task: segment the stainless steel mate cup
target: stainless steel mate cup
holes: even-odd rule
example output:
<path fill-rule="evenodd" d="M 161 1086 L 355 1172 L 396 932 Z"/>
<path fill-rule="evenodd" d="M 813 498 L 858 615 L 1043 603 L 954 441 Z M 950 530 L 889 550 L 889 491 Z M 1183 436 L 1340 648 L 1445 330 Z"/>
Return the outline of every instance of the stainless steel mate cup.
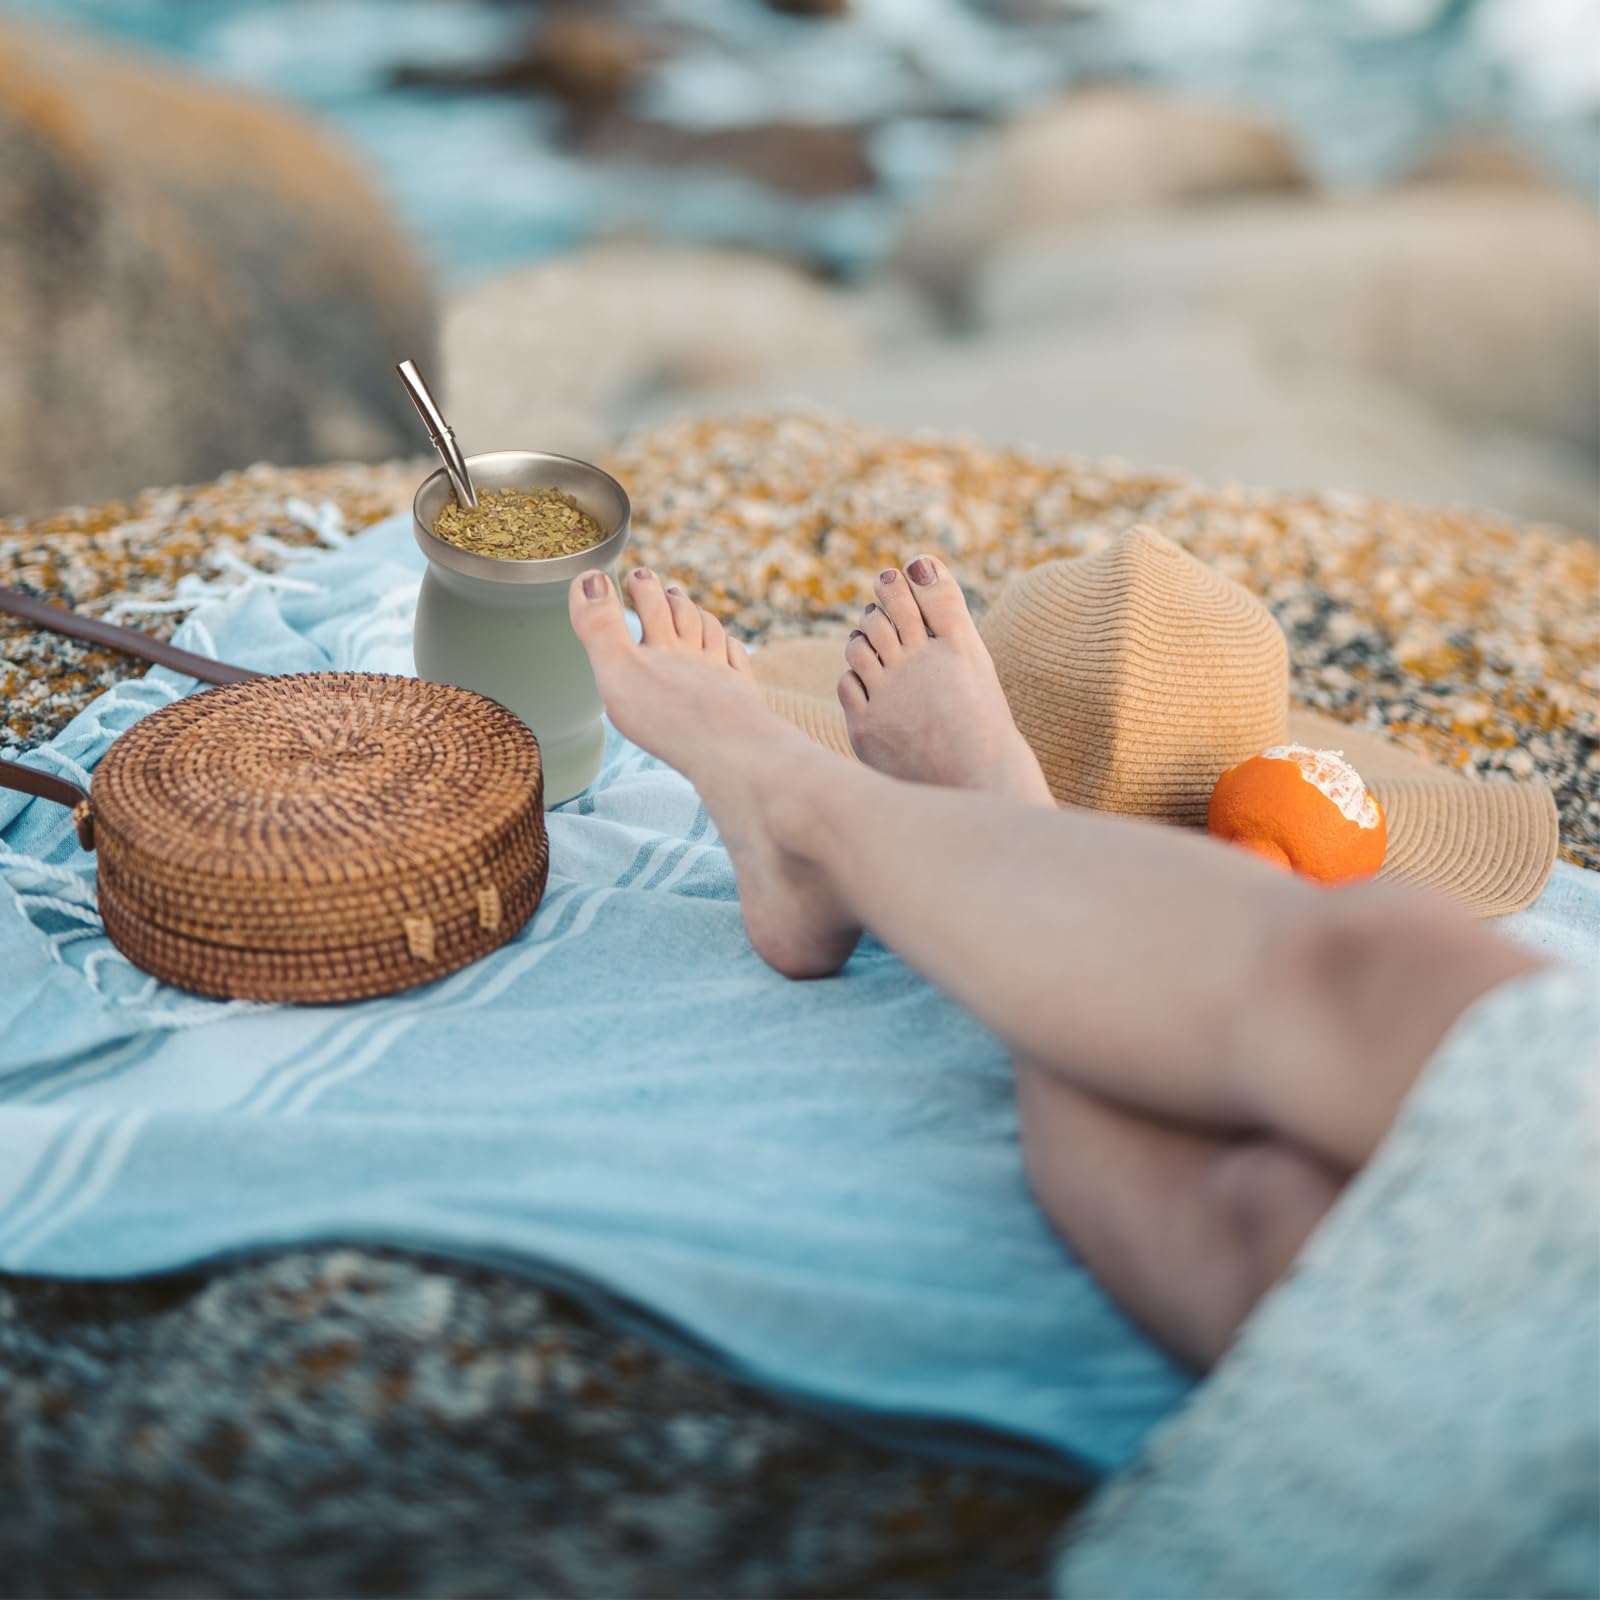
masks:
<path fill-rule="evenodd" d="M 572 578 L 589 570 L 611 570 L 627 543 L 631 511 L 627 495 L 615 479 L 591 463 L 542 452 L 500 450 L 466 458 L 477 491 L 556 489 L 567 494 L 606 531 L 589 550 L 543 560 L 510 560 L 473 554 L 441 539 L 431 530 L 438 515 L 455 497 L 442 467 L 422 482 L 413 500 L 414 536 L 428 562 L 417 605 L 413 656 L 418 674 L 425 679 L 471 689 L 499 702 L 531 727 L 540 744 L 547 807 L 579 795 L 598 776 L 603 760 L 602 706 L 591 668 L 568 619 L 567 590 Z"/>

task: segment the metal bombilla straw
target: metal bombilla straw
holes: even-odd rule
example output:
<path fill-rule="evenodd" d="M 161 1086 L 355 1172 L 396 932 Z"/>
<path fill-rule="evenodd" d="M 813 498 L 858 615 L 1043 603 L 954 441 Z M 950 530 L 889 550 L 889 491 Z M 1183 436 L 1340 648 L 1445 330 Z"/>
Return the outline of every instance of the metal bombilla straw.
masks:
<path fill-rule="evenodd" d="M 458 503 L 467 510 L 478 506 L 478 498 L 472 483 L 465 458 L 461 452 L 452 429 L 445 420 L 426 383 L 412 360 L 408 359 L 397 365 L 397 373 L 426 427 L 433 445 L 442 460 Z"/>

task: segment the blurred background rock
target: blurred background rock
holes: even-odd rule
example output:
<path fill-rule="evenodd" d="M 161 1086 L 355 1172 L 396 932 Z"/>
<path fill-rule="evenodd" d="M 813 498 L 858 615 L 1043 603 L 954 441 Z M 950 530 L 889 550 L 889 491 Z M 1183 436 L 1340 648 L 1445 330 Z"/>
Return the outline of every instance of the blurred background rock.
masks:
<path fill-rule="evenodd" d="M 411 453 L 422 443 L 388 367 L 406 353 L 429 364 L 442 328 L 441 381 L 468 449 L 522 445 L 600 454 L 625 427 L 669 413 L 808 401 L 882 425 L 976 432 L 986 439 L 1278 487 L 1345 488 L 1489 508 L 1594 530 L 1600 525 L 1600 3 L 1592 0 L 349 0 L 0 0 L 0 513 L 102 497 L 268 458 L 284 464 Z"/>
<path fill-rule="evenodd" d="M 0 24 L 0 510 L 25 510 L 122 494 L 154 482 L 195 480 L 261 457 L 305 461 L 383 457 L 412 444 L 404 400 L 387 369 L 391 350 L 433 348 L 434 308 L 419 258 L 369 181 L 339 144 L 287 109 L 100 48 L 62 32 Z"/>

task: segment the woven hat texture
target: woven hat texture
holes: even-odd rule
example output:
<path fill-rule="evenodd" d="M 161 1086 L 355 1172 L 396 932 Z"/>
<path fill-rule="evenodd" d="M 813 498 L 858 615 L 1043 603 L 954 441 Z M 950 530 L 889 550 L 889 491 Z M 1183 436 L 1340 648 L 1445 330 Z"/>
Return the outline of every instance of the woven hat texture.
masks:
<path fill-rule="evenodd" d="M 1253 596 L 1148 528 L 1140 527 L 1094 556 L 1042 564 L 1009 582 L 981 627 L 1018 726 L 1035 751 L 1057 802 L 1202 826 L 1211 792 L 1222 770 L 1282 740 L 1288 709 L 1287 641 L 1272 614 Z"/>

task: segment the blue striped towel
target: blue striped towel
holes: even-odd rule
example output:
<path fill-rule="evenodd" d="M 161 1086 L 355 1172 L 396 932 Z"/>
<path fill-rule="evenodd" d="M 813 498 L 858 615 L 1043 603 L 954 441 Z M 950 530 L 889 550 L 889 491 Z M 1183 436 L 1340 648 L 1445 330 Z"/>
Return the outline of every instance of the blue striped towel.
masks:
<path fill-rule="evenodd" d="M 692 788 L 674 772 L 612 734 L 601 782 L 549 816 L 553 866 L 544 905 L 515 941 L 479 964 L 405 996 L 321 1009 L 204 1000 L 153 983 L 108 945 L 95 912 L 93 869 L 60 807 L 0 797 L 0 1270 L 67 1277 L 129 1278 L 251 1251 L 331 1239 L 407 1246 L 507 1267 L 588 1294 L 737 1373 L 940 1451 L 1010 1460 L 1068 1474 L 1114 1469 L 1187 1393 L 1187 1381 L 1120 1315 L 1039 1218 L 1023 1180 L 1006 1055 L 998 1041 L 869 939 L 837 980 L 802 986 L 778 978 L 747 948 L 728 859 Z M 257 668 L 410 670 L 410 622 L 421 562 L 399 520 L 284 570 L 205 599 L 179 632 L 181 644 Z M 103 695 L 31 761 L 82 781 L 120 729 L 197 685 L 158 668 Z M 1559 948 L 1597 902 L 1570 877 L 1556 881 L 1557 909 L 1522 918 L 1525 935 Z"/>

